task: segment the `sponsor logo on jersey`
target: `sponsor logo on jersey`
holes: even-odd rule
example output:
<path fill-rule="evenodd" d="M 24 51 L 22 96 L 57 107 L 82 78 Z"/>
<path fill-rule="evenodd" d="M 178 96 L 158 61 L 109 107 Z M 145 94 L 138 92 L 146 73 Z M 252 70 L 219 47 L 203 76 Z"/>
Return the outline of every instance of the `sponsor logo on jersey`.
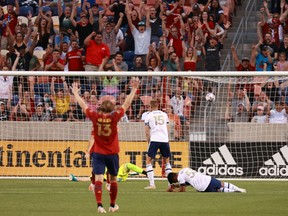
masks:
<path fill-rule="evenodd" d="M 286 145 L 285 145 L 276 153 L 272 155 L 272 159 L 270 159 L 264 162 L 264 166 L 259 169 L 259 174 L 262 176 L 288 176 L 288 146 Z"/>
<path fill-rule="evenodd" d="M 225 175 L 232 176 L 242 176 L 243 174 L 243 168 L 241 167 L 237 167 L 237 165 L 231 153 L 225 144 L 224 146 L 218 147 L 219 151 L 214 152 L 211 156 L 211 157 L 203 161 L 204 166 L 202 166 L 198 168 L 198 172 L 200 172 L 209 175 L 218 175 L 227 176 Z"/>

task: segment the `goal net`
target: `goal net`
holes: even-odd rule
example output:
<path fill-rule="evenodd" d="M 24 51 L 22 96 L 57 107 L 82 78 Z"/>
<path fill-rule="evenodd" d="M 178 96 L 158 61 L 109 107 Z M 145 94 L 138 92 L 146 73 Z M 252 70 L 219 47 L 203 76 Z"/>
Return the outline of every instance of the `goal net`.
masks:
<path fill-rule="evenodd" d="M 129 110 L 119 124 L 120 155 L 120 164 L 130 162 L 146 170 L 145 162 L 148 146 L 145 136 L 144 123 L 145 114 L 150 110 L 149 103 L 152 98 L 160 99 L 161 105 L 160 109 L 168 113 L 170 123 L 170 131 L 171 163 L 173 171 L 178 171 L 185 167 L 190 167 L 203 173 L 222 178 L 288 178 L 288 126 L 287 122 L 288 104 L 288 77 L 283 73 L 256 74 L 251 73 L 191 72 L 120 72 L 81 72 L 81 76 L 75 72 L 22 72 L 7 72 L 1 71 L 0 76 L 4 79 L 6 84 L 0 87 L 1 91 L 0 106 L 0 177 L 66 177 L 72 173 L 77 176 L 89 176 L 92 168 L 90 160 L 85 159 L 85 152 L 91 132 L 92 124 L 82 111 L 71 93 L 69 86 L 76 81 L 81 87 L 81 95 L 91 109 L 96 111 L 103 100 L 111 100 L 119 107 L 124 102 L 126 95 L 130 93 L 129 80 L 137 75 L 141 80 L 141 85 L 135 97 Z M 156 157 L 153 165 L 156 177 L 162 178 L 163 170 L 162 158 L 160 152 Z"/>

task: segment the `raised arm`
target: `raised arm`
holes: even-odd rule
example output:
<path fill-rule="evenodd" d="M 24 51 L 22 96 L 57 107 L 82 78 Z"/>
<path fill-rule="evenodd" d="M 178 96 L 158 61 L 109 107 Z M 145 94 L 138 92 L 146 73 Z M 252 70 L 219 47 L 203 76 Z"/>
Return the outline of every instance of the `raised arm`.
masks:
<path fill-rule="evenodd" d="M 58 0 L 57 4 L 58 14 L 59 18 L 63 13 L 63 12 L 61 0 Z"/>
<path fill-rule="evenodd" d="M 76 82 L 72 84 L 72 88 L 70 87 L 72 91 L 72 92 L 74 95 L 77 102 L 80 106 L 84 112 L 85 114 L 88 107 L 87 105 L 81 96 L 79 94 L 80 90 L 80 86 L 79 88 L 78 85 Z"/>
<path fill-rule="evenodd" d="M 74 18 L 76 13 L 77 5 L 77 3 L 75 2 L 73 2 L 72 11 L 70 16 L 70 20 L 73 26 L 76 27 L 77 25 L 77 23 Z"/>
<path fill-rule="evenodd" d="M 96 36 L 96 32 L 93 31 L 91 34 L 86 37 L 84 41 L 84 45 L 87 46 L 89 45 L 90 41 L 94 35 L 95 36 Z"/>
<path fill-rule="evenodd" d="M 237 54 L 236 49 L 233 43 L 231 47 L 231 52 L 234 62 L 236 69 L 240 64 L 240 62 Z"/>
<path fill-rule="evenodd" d="M 138 78 L 134 78 L 132 79 L 131 80 L 131 86 L 132 88 L 130 93 L 126 98 L 122 106 L 122 107 L 124 110 L 124 112 L 126 112 L 130 106 L 134 97 L 135 94 L 138 88 L 140 82 Z"/>
<path fill-rule="evenodd" d="M 125 10 L 128 23 L 129 27 L 132 33 L 133 31 L 135 28 L 135 27 L 132 22 L 131 16 L 131 12 L 129 6 L 128 0 L 126 0 L 126 5 Z"/>
<path fill-rule="evenodd" d="M 121 11 L 119 14 L 119 18 L 117 23 L 114 29 L 115 34 L 117 34 L 119 30 L 123 20 L 124 15 Z"/>

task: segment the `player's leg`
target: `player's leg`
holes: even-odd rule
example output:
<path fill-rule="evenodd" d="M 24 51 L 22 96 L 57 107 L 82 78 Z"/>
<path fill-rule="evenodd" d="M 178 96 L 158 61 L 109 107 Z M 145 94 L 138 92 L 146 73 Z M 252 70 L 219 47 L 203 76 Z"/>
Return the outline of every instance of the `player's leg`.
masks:
<path fill-rule="evenodd" d="M 94 193 L 98 207 L 98 213 L 106 213 L 106 211 L 103 206 L 102 201 L 102 186 L 104 179 L 103 175 L 104 175 L 106 165 L 105 164 L 105 156 L 97 153 L 93 153 L 92 155 L 93 161 L 93 172 L 95 176 L 95 188 Z"/>
<path fill-rule="evenodd" d="M 230 190 L 234 192 L 237 192 L 246 193 L 246 189 L 240 188 L 235 185 L 228 182 L 222 182 L 223 190 Z"/>
<path fill-rule="evenodd" d="M 149 182 L 149 186 L 148 186 L 143 189 L 156 189 L 155 183 L 154 180 L 154 172 L 152 164 L 152 160 L 156 158 L 155 157 L 157 153 L 158 147 L 158 143 L 156 142 L 150 142 L 147 155 L 146 156 L 146 170 Z"/>
<path fill-rule="evenodd" d="M 107 156 L 107 160 L 108 159 L 106 164 L 108 172 L 110 176 L 110 194 L 109 192 L 110 198 L 110 203 L 109 212 L 114 212 L 118 210 L 119 208 L 119 207 L 116 203 L 117 196 L 118 192 L 118 189 L 117 176 L 119 168 L 119 158 L 118 154 L 114 155 L 111 155 Z"/>
<path fill-rule="evenodd" d="M 165 176 L 167 177 L 170 172 L 172 172 L 172 168 L 170 163 L 170 159 L 169 161 L 171 155 L 170 148 L 170 147 L 169 143 L 161 143 L 160 150 L 162 157 L 163 155 L 165 166 Z"/>
<path fill-rule="evenodd" d="M 232 189 L 223 188 L 223 183 L 217 179 L 213 177 L 212 177 L 210 182 L 208 186 L 204 192 L 223 192 L 227 193 L 230 192 L 234 192 L 234 190 Z"/>
<path fill-rule="evenodd" d="M 145 171 L 141 168 L 134 164 L 130 163 L 127 163 L 125 164 L 127 169 L 137 173 L 139 173 L 143 174 L 147 176 L 147 172 Z"/>

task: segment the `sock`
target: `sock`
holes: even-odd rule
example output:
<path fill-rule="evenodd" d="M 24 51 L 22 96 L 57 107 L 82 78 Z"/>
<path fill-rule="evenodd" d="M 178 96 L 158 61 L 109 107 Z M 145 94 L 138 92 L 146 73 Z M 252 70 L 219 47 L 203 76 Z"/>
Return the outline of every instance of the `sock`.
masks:
<path fill-rule="evenodd" d="M 224 182 L 224 188 L 233 189 L 235 191 L 240 191 L 240 189 L 236 186 L 230 183 L 226 182 Z"/>
<path fill-rule="evenodd" d="M 143 174 L 147 176 L 147 172 L 144 170 L 143 169 L 142 174 Z"/>
<path fill-rule="evenodd" d="M 115 181 L 111 182 L 110 189 L 110 194 L 109 192 L 110 196 L 110 206 L 113 207 L 115 206 L 115 202 L 117 197 L 118 190 L 118 186 L 117 182 L 113 182 Z"/>
<path fill-rule="evenodd" d="M 94 192 L 96 200 L 98 207 L 100 206 L 104 206 L 102 204 L 102 182 L 100 181 L 96 181 L 95 184 L 95 192 Z"/>
<path fill-rule="evenodd" d="M 229 193 L 234 192 L 236 191 L 230 188 L 220 188 L 220 191 L 225 193 Z"/>
<path fill-rule="evenodd" d="M 152 164 L 146 164 L 146 170 L 147 174 L 150 184 L 150 186 L 154 186 L 155 185 L 154 180 L 154 172 Z"/>
<path fill-rule="evenodd" d="M 172 168 L 170 163 L 166 163 L 165 168 L 165 176 L 167 177 L 170 172 L 172 172 Z"/>

